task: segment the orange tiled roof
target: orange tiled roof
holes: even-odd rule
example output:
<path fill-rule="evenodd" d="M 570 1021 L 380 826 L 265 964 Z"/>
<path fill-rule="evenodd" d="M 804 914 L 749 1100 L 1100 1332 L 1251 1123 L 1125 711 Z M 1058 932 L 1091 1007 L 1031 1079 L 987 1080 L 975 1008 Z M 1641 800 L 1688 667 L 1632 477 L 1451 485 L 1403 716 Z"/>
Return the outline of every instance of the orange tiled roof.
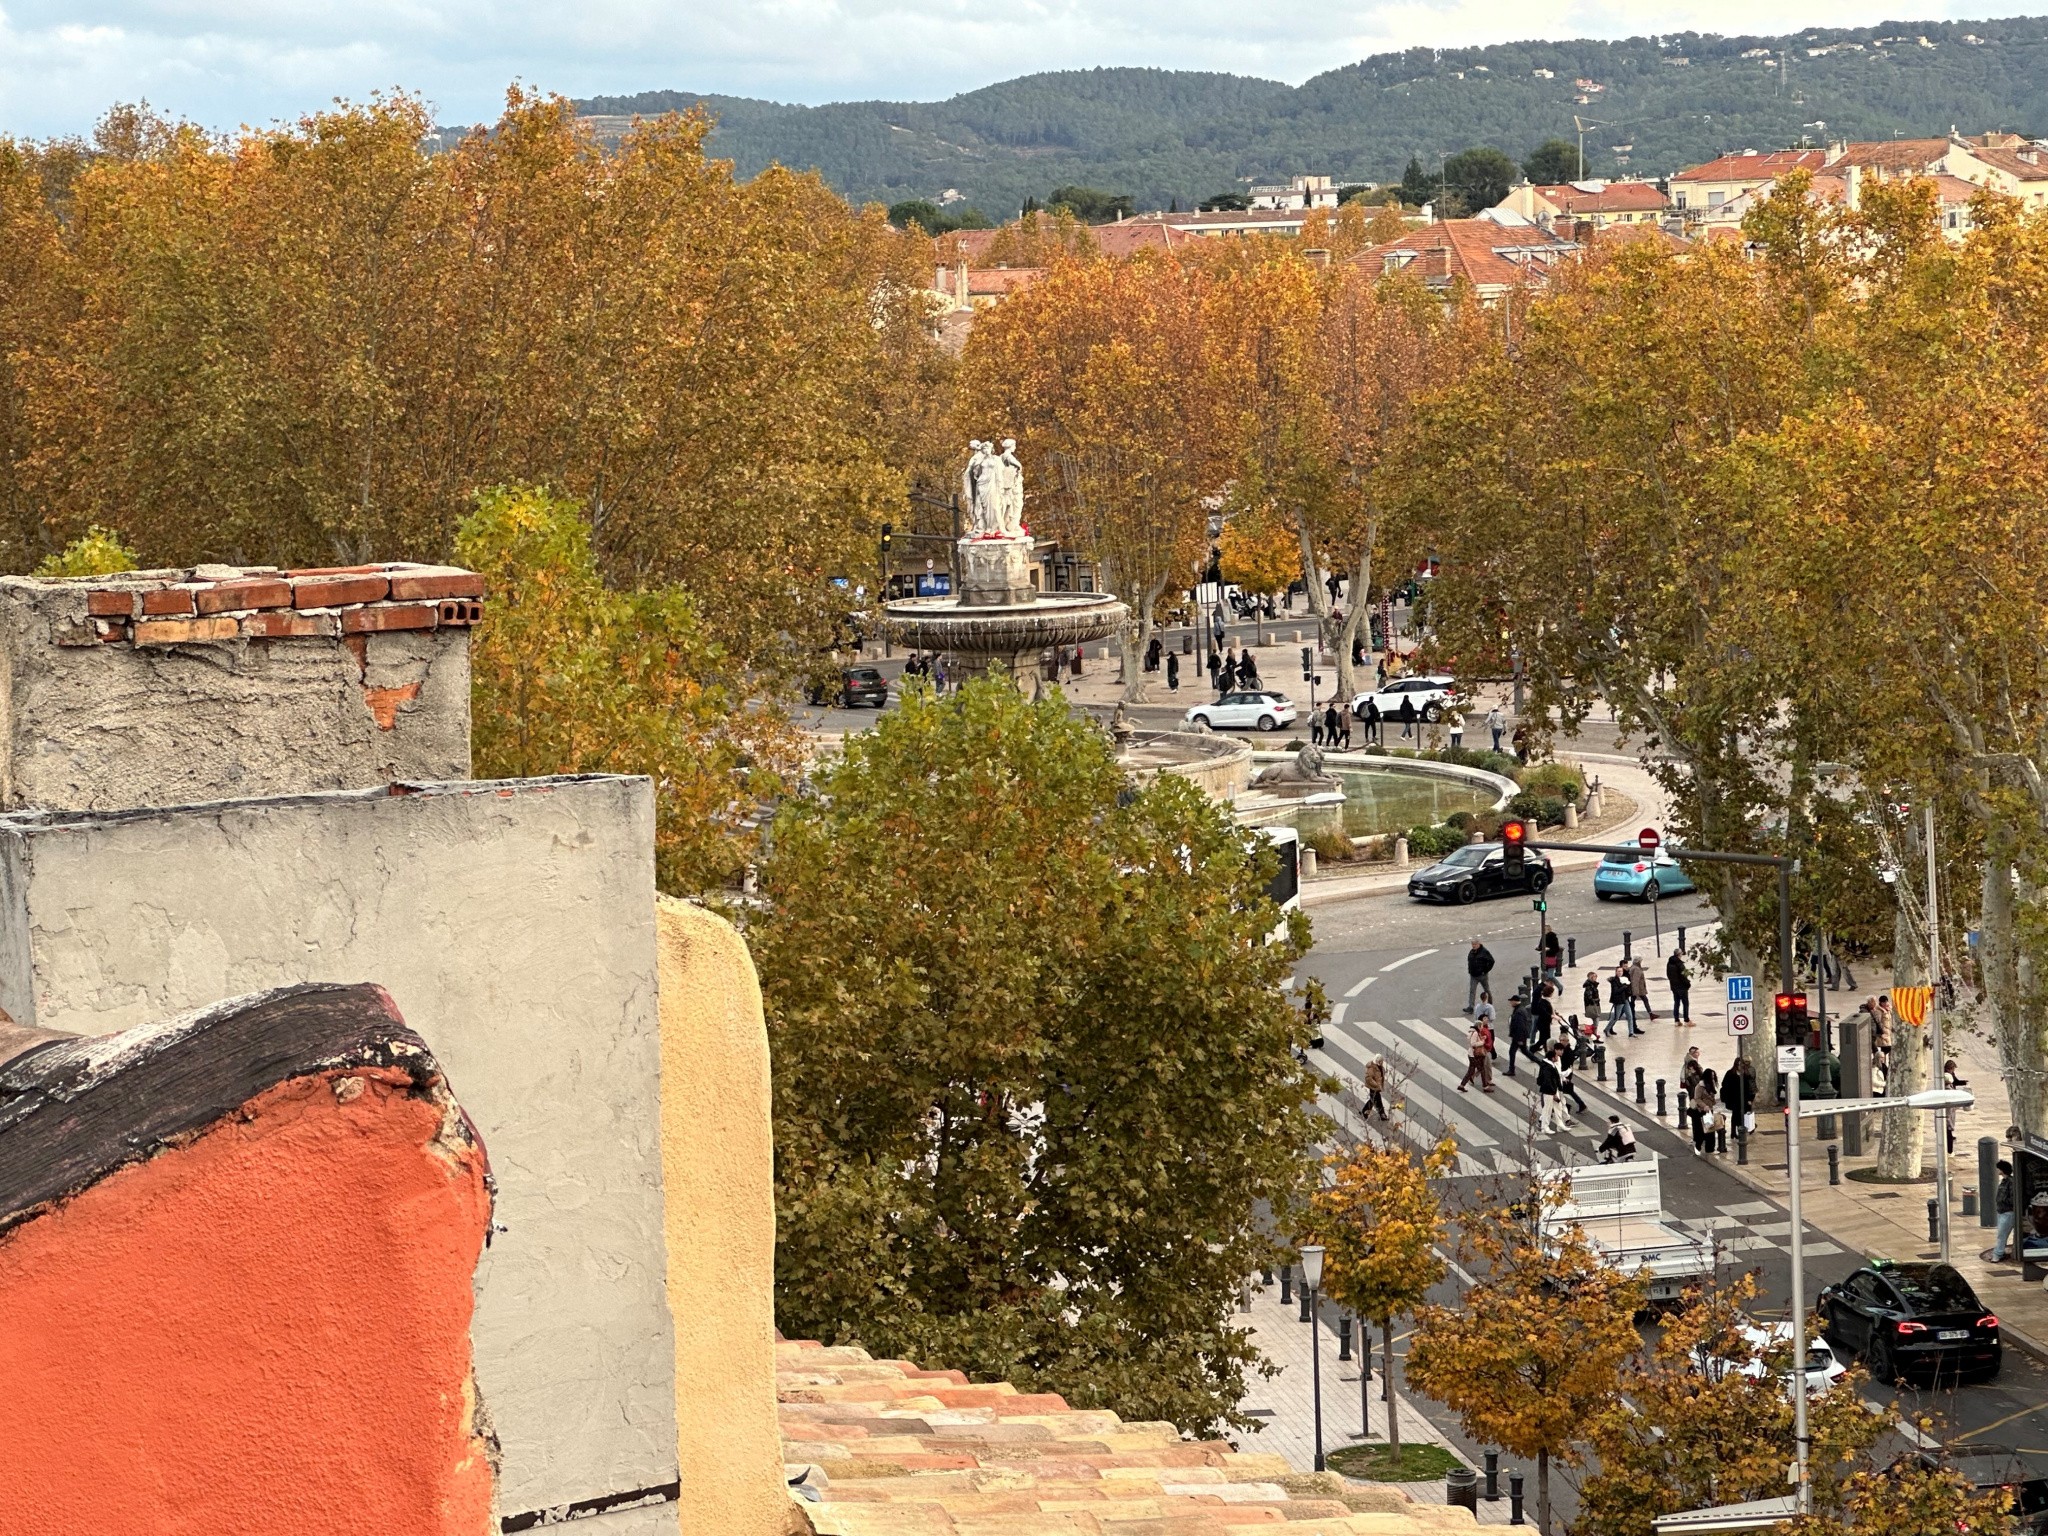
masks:
<path fill-rule="evenodd" d="M 1826 153 L 1820 150 L 1800 151 L 1785 150 L 1762 153 L 1748 152 L 1722 156 L 1710 162 L 1676 173 L 1669 179 L 1673 182 L 1709 182 L 1771 179 L 1797 169 L 1821 170 L 1826 164 Z"/>
<path fill-rule="evenodd" d="M 924 1370 L 903 1361 L 875 1360 L 859 1348 L 826 1348 L 809 1341 L 778 1343 L 778 1386 L 785 1459 L 800 1491 L 818 1496 L 804 1507 L 818 1536 L 1227 1536 L 1244 1526 L 1284 1526 L 1288 1536 L 1409 1536 L 1477 1530 L 1469 1512 L 1412 1501 L 1395 1488 L 1349 1483 L 1338 1474 L 1295 1473 L 1277 1454 L 1238 1452 L 1226 1442 L 1185 1441 L 1170 1424 L 1129 1422 L 1106 1410 L 1073 1410 L 1055 1394 L 1023 1394 L 1007 1383 L 973 1385 L 958 1371 Z"/>
<path fill-rule="evenodd" d="M 1411 231 L 1395 240 L 1367 249 L 1352 260 L 1388 271 L 1407 271 L 1436 286 L 1461 277 L 1479 287 L 1501 287 L 1529 281 L 1542 282 L 1547 276 L 1549 262 L 1575 253 L 1578 247 L 1541 228 L 1529 225 L 1501 225 L 1486 219 L 1445 220 Z M 1524 247 L 1530 253 L 1518 259 L 1506 253 Z"/>
<path fill-rule="evenodd" d="M 1909 174 L 1935 164 L 1949 152 L 1950 145 L 1946 137 L 1850 143 L 1831 164 L 1831 168 L 1855 166 L 1897 174 Z"/>
<path fill-rule="evenodd" d="M 1536 186 L 1533 191 L 1560 212 L 1573 215 L 1652 211 L 1661 210 L 1668 205 L 1668 198 L 1654 183 L 1640 181 L 1611 182 L 1597 191 L 1589 191 L 1569 183 Z"/>
<path fill-rule="evenodd" d="M 1970 151 L 1976 159 L 2022 181 L 2048 181 L 2048 154 L 2031 148 L 1980 147 Z"/>

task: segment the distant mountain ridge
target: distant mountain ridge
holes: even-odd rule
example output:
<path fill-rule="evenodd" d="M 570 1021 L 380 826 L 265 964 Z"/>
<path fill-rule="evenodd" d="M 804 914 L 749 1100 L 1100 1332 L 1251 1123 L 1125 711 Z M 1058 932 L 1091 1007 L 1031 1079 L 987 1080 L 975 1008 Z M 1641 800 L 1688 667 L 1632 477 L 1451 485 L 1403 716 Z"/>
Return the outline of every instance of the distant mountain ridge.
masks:
<path fill-rule="evenodd" d="M 1915 137 L 1994 128 L 2048 135 L 2048 16 L 1997 20 L 1893 23 L 1862 29 L 1816 28 L 1777 37 L 1681 33 L 1616 41 L 1529 42 L 1384 54 L 1316 76 L 1299 86 L 1228 74 L 1129 68 L 1050 72 L 1019 77 L 938 102 L 850 102 L 811 107 L 675 90 L 577 101 L 576 107 L 612 132 L 628 117 L 702 105 L 720 120 L 711 147 L 749 176 L 773 162 L 816 170 L 853 201 L 936 198 L 951 189 L 997 220 L 1064 183 L 1131 193 L 1142 210 L 1241 189 L 1245 180 L 1321 171 L 1351 182 L 1397 180 L 1411 155 L 1427 165 L 1474 144 L 1492 144 L 1519 159 L 1549 137 L 1574 139 L 1573 114 L 1596 123 L 1585 138 L 1589 173 L 1660 175 L 1726 151 L 1783 146 L 1798 139 Z"/>

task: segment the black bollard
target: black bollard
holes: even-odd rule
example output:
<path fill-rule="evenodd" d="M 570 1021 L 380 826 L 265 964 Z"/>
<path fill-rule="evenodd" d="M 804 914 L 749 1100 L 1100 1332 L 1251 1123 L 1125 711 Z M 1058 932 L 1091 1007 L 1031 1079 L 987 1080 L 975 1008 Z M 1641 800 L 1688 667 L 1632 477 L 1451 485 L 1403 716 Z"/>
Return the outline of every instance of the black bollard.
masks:
<path fill-rule="evenodd" d="M 1592 1049 L 1596 1066 L 1597 1081 L 1603 1083 L 1607 1082 L 1607 1073 L 1606 1052 L 1604 1044 L 1595 1044 Z"/>
<path fill-rule="evenodd" d="M 1978 1142 L 1978 1174 L 1980 1191 L 1996 1192 L 1998 1178 L 1996 1167 L 1999 1151 L 1999 1143 L 1991 1137 L 1981 1137 Z M 1987 1227 L 1996 1227 L 1995 1197 L 1988 1195 L 1980 1203 L 1978 1213 L 1980 1225 Z"/>
<path fill-rule="evenodd" d="M 1523 1509 L 1524 1495 L 1524 1474 L 1518 1470 L 1510 1473 L 1510 1513 L 1509 1524 L 1519 1526 L 1525 1524 Z"/>
<path fill-rule="evenodd" d="M 1485 1483 L 1482 1497 L 1489 1501 L 1496 1501 L 1500 1498 L 1499 1481 L 1499 1453 L 1495 1450 L 1484 1451 L 1484 1471 Z"/>
<path fill-rule="evenodd" d="M 1615 1093 L 1619 1096 L 1626 1095 L 1626 1059 L 1623 1054 L 1617 1053 L 1614 1059 L 1614 1069 L 1613 1082 Z"/>
<path fill-rule="evenodd" d="M 1297 1294 L 1299 1301 L 1299 1321 L 1306 1323 L 1311 1321 L 1311 1296 L 1305 1284 L 1297 1288 Z"/>
<path fill-rule="evenodd" d="M 1745 1121 L 1737 1117 L 1734 1127 L 1737 1144 L 1737 1165 L 1745 1165 L 1749 1162 L 1748 1136 Z"/>
<path fill-rule="evenodd" d="M 1664 1118 L 1668 1112 L 1667 1105 L 1667 1094 L 1666 1079 L 1658 1078 L 1655 1083 L 1656 1114 L 1660 1120 Z"/>
<path fill-rule="evenodd" d="M 1352 1318 L 1348 1315 L 1340 1315 L 1338 1325 L 1339 1347 L 1338 1361 L 1347 1362 L 1352 1359 Z"/>
<path fill-rule="evenodd" d="M 1575 969 L 1577 965 L 1576 956 L 1576 939 L 1574 935 L 1566 938 L 1567 960 L 1567 969 Z"/>
<path fill-rule="evenodd" d="M 1291 1266 L 1283 1266 L 1280 1271 L 1281 1299 L 1283 1305 L 1292 1303 L 1292 1275 Z"/>
<path fill-rule="evenodd" d="M 1261 1268 L 1260 1277 L 1260 1285 L 1269 1286 L 1274 1282 L 1274 1274 L 1270 1265 Z"/>
<path fill-rule="evenodd" d="M 1635 1102 L 1639 1105 L 1643 1105 L 1647 1102 L 1645 1087 L 1645 1068 L 1637 1067 L 1634 1072 L 1634 1094 Z"/>
<path fill-rule="evenodd" d="M 1937 1199 L 1931 1198 L 1926 1201 L 1929 1238 L 1929 1242 L 1939 1242 L 1939 1203 Z"/>
<path fill-rule="evenodd" d="M 1676 939 L 1678 951 L 1682 954 L 1686 947 L 1686 925 L 1680 925 L 1676 931 Z"/>
<path fill-rule="evenodd" d="M 1978 1215 L 1978 1203 L 1977 1191 L 1973 1188 L 1967 1188 L 1962 1192 L 1961 1215 L 1965 1217 Z"/>
<path fill-rule="evenodd" d="M 1625 930 L 1622 935 L 1623 963 L 1628 963 L 1632 958 L 1632 933 Z"/>
<path fill-rule="evenodd" d="M 1840 1165 L 1840 1149 L 1838 1144 L 1830 1144 L 1828 1148 L 1828 1182 L 1831 1186 L 1840 1184 L 1841 1180 Z"/>

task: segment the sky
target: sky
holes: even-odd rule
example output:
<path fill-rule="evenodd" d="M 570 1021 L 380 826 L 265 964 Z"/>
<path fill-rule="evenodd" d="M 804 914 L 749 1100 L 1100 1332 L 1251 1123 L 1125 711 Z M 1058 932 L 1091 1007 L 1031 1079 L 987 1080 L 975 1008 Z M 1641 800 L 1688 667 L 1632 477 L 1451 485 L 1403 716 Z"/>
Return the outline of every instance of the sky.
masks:
<path fill-rule="evenodd" d="M 1371 54 L 1414 46 L 1462 46 L 1529 38 L 1616 37 L 1687 30 L 1772 34 L 1797 27 L 1874 25 L 1900 15 L 1931 20 L 1986 15 L 1986 7 L 1875 0 L 1809 0 L 1795 13 L 1777 0 L 1674 0 L 1657 7 L 1586 0 L 1016 0 L 347 0 L 0 0 L 0 133 L 36 137 L 86 133 L 109 104 L 145 100 L 161 111 L 219 129 L 291 119 L 332 101 L 400 87 L 426 96 L 446 125 L 494 118 L 509 81 L 575 96 L 672 89 L 810 103 L 867 98 L 932 100 L 1037 70 L 1113 65 L 1219 70 L 1296 82 Z"/>

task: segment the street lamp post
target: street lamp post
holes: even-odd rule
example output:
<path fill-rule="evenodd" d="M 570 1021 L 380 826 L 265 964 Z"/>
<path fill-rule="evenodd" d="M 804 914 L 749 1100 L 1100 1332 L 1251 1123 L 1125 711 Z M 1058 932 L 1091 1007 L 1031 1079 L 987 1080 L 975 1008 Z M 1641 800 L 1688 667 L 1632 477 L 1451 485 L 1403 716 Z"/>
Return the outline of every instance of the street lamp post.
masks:
<path fill-rule="evenodd" d="M 1325 1251 L 1322 1246 L 1311 1244 L 1300 1248 L 1304 1284 L 1308 1294 L 1309 1306 L 1314 1434 L 1314 1470 L 1320 1472 L 1327 1469 L 1323 1441 L 1320 1395 L 1320 1368 L 1318 1293 Z"/>

